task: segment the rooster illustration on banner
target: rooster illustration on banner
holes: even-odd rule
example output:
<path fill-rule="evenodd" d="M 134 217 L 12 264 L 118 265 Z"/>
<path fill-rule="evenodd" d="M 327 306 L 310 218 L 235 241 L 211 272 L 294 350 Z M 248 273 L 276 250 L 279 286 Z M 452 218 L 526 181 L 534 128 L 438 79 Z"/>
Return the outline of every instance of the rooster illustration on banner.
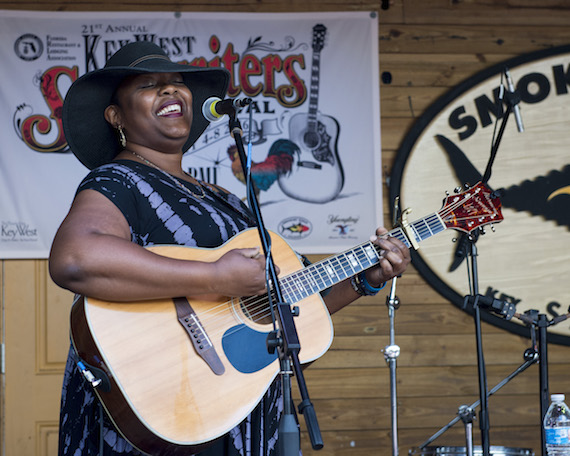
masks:
<path fill-rule="evenodd" d="M 252 164 L 251 171 L 252 178 L 257 187 L 257 192 L 266 191 L 276 182 L 284 194 L 299 201 L 314 203 L 324 203 L 334 200 L 342 190 L 344 183 L 344 174 L 337 147 L 340 128 L 338 122 L 334 117 L 320 113 L 318 107 L 320 67 L 320 54 L 325 42 L 326 28 L 323 24 L 316 24 L 313 29 L 311 80 L 308 112 L 294 114 L 289 121 L 289 139 L 277 139 L 272 145 L 265 160 Z M 240 182 L 245 182 L 235 148 L 232 144 L 228 149 L 227 153 L 232 162 L 231 168 L 234 175 Z"/>

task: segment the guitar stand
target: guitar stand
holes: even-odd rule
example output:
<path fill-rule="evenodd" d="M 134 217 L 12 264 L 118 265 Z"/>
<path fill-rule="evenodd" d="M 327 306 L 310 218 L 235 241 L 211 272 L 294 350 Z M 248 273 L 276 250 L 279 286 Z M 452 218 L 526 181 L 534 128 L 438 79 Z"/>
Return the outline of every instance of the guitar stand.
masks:
<path fill-rule="evenodd" d="M 313 405 L 310 400 L 298 354 L 301 348 L 293 318 L 294 314 L 289 303 L 285 303 L 271 252 L 271 242 L 269 234 L 265 227 L 253 183 L 249 178 L 248 159 L 245 152 L 242 137 L 242 128 L 234 110 L 229 116 L 229 130 L 235 141 L 243 172 L 248 184 L 246 189 L 249 205 L 255 217 L 262 247 L 266 258 L 268 279 L 268 297 L 274 329 L 267 337 L 267 348 L 269 353 L 273 353 L 277 350 L 280 362 L 280 371 L 282 386 L 283 410 L 279 425 L 278 456 L 298 456 L 300 452 L 300 433 L 299 428 L 292 404 L 291 383 L 291 375 L 296 375 L 302 401 L 299 407 L 299 411 L 304 417 L 313 449 L 321 449 L 323 444 Z M 251 127 L 251 110 L 250 112 L 250 129 Z"/>

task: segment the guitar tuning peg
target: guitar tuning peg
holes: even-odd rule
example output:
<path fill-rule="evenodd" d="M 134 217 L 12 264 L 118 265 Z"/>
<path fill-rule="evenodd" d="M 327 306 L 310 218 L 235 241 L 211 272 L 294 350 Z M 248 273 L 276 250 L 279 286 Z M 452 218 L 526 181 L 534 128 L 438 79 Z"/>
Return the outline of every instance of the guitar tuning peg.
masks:
<path fill-rule="evenodd" d="M 456 194 L 461 192 L 462 188 L 458 186 L 459 187 L 455 187 L 454 192 L 455 194 L 456 192 Z"/>
<path fill-rule="evenodd" d="M 486 234 L 485 227 L 481 227 L 480 229 L 480 233 L 481 235 L 485 235 Z"/>
<path fill-rule="evenodd" d="M 495 231 L 495 227 L 494 224 L 491 224 L 489 225 L 491 230 L 494 234 Z"/>
<path fill-rule="evenodd" d="M 466 191 L 467 190 L 471 188 L 470 184 L 468 183 L 464 183 L 464 187 Z"/>
<path fill-rule="evenodd" d="M 449 196 L 450 195 L 449 191 L 446 190 L 445 193 L 446 196 Z"/>
<path fill-rule="evenodd" d="M 457 238 L 452 238 L 452 243 L 455 243 L 459 240 Z"/>

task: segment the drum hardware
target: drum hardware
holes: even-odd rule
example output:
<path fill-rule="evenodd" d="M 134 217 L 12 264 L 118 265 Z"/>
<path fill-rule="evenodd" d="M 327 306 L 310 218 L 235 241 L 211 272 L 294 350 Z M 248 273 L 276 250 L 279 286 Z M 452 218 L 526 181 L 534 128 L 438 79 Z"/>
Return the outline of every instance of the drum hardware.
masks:
<path fill-rule="evenodd" d="M 468 454 L 465 447 L 453 446 L 433 446 L 431 447 L 427 447 L 423 449 L 416 449 L 409 452 L 410 456 L 465 456 Z M 490 446 L 490 454 L 493 456 L 534 456 L 534 453 L 532 449 L 524 448 L 517 448 L 498 446 Z M 474 448 L 474 456 L 482 456 L 482 450 L 479 445 Z"/>
<path fill-rule="evenodd" d="M 458 422 L 462 420 L 465 426 L 466 440 L 466 447 L 462 447 L 467 451 L 466 455 L 472 456 L 474 450 L 472 432 L 472 421 L 475 416 L 474 410 L 480 405 L 480 399 L 467 406 L 462 404 L 458 409 L 458 414 L 448 424 L 443 427 L 418 447 L 410 451 L 409 454 L 419 454 L 415 451 L 423 451 L 430 447 L 428 446 Z M 539 352 L 534 348 L 525 349 L 524 356 L 525 362 L 490 390 L 487 395 L 488 398 L 493 395 L 518 375 L 534 364 L 538 362 L 539 356 Z M 534 332 L 531 334 L 534 339 Z"/>

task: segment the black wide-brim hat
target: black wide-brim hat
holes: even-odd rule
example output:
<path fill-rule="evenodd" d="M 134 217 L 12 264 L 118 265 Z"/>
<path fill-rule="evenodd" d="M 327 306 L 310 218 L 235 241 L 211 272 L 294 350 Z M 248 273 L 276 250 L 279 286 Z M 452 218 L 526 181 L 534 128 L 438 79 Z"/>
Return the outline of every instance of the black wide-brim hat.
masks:
<path fill-rule="evenodd" d="M 104 116 L 104 111 L 110 104 L 115 91 L 126 76 L 148 73 L 179 72 L 182 76 L 185 84 L 191 91 L 193 96 L 193 119 L 189 136 L 182 150 L 187 151 L 205 130 L 209 123 L 202 113 L 202 106 L 206 99 L 213 97 L 224 98 L 229 82 L 229 72 L 222 68 L 206 68 L 175 63 L 171 61 L 162 48 L 152 42 L 140 41 L 126 44 L 108 60 L 104 68 L 90 72 L 77 79 L 70 87 L 65 97 L 62 116 L 64 133 L 68 144 L 73 153 L 87 168 L 92 169 L 111 161 L 120 151 L 116 133 Z"/>

